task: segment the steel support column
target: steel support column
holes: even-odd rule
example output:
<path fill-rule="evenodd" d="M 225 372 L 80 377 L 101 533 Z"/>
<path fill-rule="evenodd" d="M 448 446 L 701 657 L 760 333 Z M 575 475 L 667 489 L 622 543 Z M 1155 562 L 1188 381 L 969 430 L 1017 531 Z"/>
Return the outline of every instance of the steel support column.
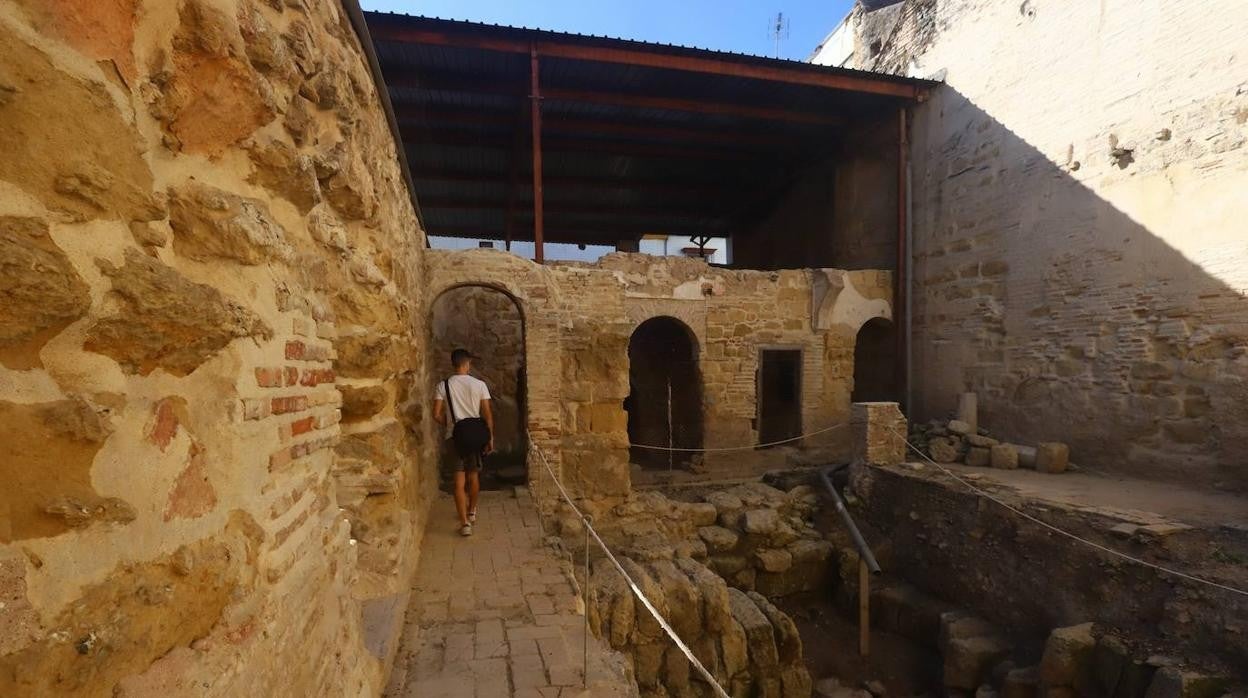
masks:
<path fill-rule="evenodd" d="M 531 95 L 532 160 L 533 182 L 533 209 L 535 249 L 534 260 L 540 264 L 544 262 L 543 239 L 543 197 L 542 174 L 541 123 L 541 97 L 539 81 L 539 61 L 535 44 L 530 49 Z"/>
<path fill-rule="evenodd" d="M 909 381 L 907 355 L 909 338 L 906 291 L 907 287 L 906 280 L 909 273 L 907 237 L 908 213 L 908 163 L 909 151 L 907 117 L 907 109 L 903 107 L 898 110 L 898 119 L 897 222 L 897 249 L 893 314 L 895 337 L 895 370 L 898 401 L 902 403 L 902 410 L 908 413 L 910 406 L 905 403 Z"/>

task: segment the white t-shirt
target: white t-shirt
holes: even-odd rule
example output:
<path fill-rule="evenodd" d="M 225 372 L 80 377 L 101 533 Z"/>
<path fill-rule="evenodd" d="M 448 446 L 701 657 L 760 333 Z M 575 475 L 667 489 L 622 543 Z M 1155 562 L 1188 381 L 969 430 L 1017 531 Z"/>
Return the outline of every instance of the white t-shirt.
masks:
<path fill-rule="evenodd" d="M 457 374 L 449 378 L 449 382 L 451 394 L 451 404 L 456 421 L 471 418 L 480 418 L 480 401 L 491 397 L 486 383 L 472 376 Z M 435 400 L 446 400 L 446 382 L 440 381 L 437 385 L 435 396 Z M 449 409 L 447 425 L 452 424 Z"/>

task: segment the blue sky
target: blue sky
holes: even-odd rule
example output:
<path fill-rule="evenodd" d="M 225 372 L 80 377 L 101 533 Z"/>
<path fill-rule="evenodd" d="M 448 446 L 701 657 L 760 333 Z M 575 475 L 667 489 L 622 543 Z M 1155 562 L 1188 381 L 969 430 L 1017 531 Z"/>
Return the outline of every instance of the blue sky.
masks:
<path fill-rule="evenodd" d="M 364 9 L 389 11 L 581 33 L 605 35 L 770 56 L 775 55 L 775 45 L 769 34 L 769 21 L 780 11 L 789 21 L 789 37 L 781 42 L 780 57 L 803 60 L 849 10 L 853 0 L 667 0 L 634 0 L 630 2 L 604 2 L 600 0 L 415 0 L 360 0 Z"/>

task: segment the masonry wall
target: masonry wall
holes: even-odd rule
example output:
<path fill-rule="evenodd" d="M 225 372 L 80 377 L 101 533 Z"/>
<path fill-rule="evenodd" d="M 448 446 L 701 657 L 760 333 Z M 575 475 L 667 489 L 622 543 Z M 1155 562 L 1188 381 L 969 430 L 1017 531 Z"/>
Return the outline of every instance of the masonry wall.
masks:
<path fill-rule="evenodd" d="M 431 294 L 470 283 L 504 290 L 518 301 L 525 317 L 528 430 L 571 487 L 590 497 L 619 497 L 629 490 L 627 415 L 622 405 L 629 392 L 628 342 L 634 330 L 647 319 L 662 316 L 679 319 L 697 340 L 703 388 L 704 445 L 711 447 L 757 445 L 757 371 L 760 351 L 768 347 L 802 350 L 802 425 L 808 433 L 847 423 L 853 386 L 853 350 L 858 329 L 872 317 L 891 318 L 891 272 L 794 269 L 773 272 L 717 269 L 699 260 L 614 252 L 593 264 L 565 263 L 540 266 L 501 251 L 479 250 L 456 252 L 431 250 L 426 255 Z M 788 450 L 741 451 L 707 455 L 704 462 L 707 475 L 724 477 L 747 474 L 790 463 L 792 457 L 822 462 L 849 457 L 849 431 L 837 428 L 806 440 L 798 454 Z M 543 471 L 531 461 L 530 478 Z"/>
<path fill-rule="evenodd" d="M 392 642 L 391 629 L 363 617 L 398 600 L 414 563 L 432 462 L 415 445 L 428 439 L 421 404 L 408 406 L 409 386 L 424 384 L 419 254 L 423 241 L 360 45 L 339 4 L 213 0 L 87 2 L 18 0 L 0 6 L 0 356 L 0 695 L 357 695 L 377 693 Z"/>
<path fill-rule="evenodd" d="M 1196 5 L 1178 0 L 998 3 L 987 0 L 912 0 L 893 10 L 859 15 L 858 66 L 942 77 L 947 82 L 913 113 L 915 417 L 926 418 L 952 411 L 958 391 L 978 391 L 982 424 L 1013 441 L 1069 440 L 1072 460 L 1094 468 L 1222 489 L 1248 489 L 1248 237 L 1244 192 L 1248 183 L 1248 88 L 1242 63 L 1248 55 L 1248 6 L 1237 0 L 1214 0 Z"/>

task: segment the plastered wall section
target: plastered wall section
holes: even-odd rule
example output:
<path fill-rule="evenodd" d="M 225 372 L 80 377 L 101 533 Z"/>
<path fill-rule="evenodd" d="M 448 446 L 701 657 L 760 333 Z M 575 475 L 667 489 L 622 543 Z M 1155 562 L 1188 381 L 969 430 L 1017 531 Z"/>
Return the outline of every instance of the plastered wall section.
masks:
<path fill-rule="evenodd" d="M 409 408 L 409 385 L 423 384 L 420 252 L 423 241 L 361 48 L 339 4 L 229 0 L 46 2 L 0 1 L 0 339 L 0 695 L 164 696 L 181 695 L 368 695 L 377 693 L 393 639 L 362 622 L 362 608 L 406 589 L 431 478 L 419 444 L 427 442 L 420 408 Z"/>
<path fill-rule="evenodd" d="M 425 258 L 433 296 L 469 283 L 506 291 L 520 304 L 525 325 L 529 433 L 552 461 L 557 460 L 561 479 L 585 496 L 617 497 L 629 492 L 627 416 L 622 403 L 629 393 L 628 344 L 634 329 L 650 317 L 667 316 L 682 321 L 697 340 L 703 385 L 704 443 L 707 447 L 757 445 L 757 369 L 761 349 L 784 348 L 802 350 L 802 421 L 808 432 L 848 423 L 853 377 L 853 347 L 859 327 L 871 317 L 891 318 L 891 273 L 882 271 L 792 270 L 771 272 L 717 269 L 699 260 L 613 253 L 592 264 L 563 263 L 540 266 L 501 251 L 473 250 L 458 252 L 430 250 Z M 710 472 L 725 474 L 786 462 L 783 451 L 747 451 L 706 456 Z M 806 440 L 804 447 L 827 458 L 848 458 L 850 441 L 847 427 Z M 543 471 L 530 464 L 530 478 Z"/>
<path fill-rule="evenodd" d="M 1124 0 L 997 3 L 984 0 L 923 0 L 889 12 L 861 14 L 858 66 L 942 77 L 947 82 L 913 113 L 915 296 L 915 397 L 918 418 L 938 417 L 953 409 L 958 391 L 979 392 L 980 423 L 1014 441 L 1070 441 L 1072 461 L 1091 467 L 1150 478 L 1243 491 L 1248 483 L 1248 233 L 1248 147 L 1248 81 L 1248 5 L 1236 0 L 1131 2 Z M 882 38 L 879 53 L 871 56 L 871 37 Z"/>

